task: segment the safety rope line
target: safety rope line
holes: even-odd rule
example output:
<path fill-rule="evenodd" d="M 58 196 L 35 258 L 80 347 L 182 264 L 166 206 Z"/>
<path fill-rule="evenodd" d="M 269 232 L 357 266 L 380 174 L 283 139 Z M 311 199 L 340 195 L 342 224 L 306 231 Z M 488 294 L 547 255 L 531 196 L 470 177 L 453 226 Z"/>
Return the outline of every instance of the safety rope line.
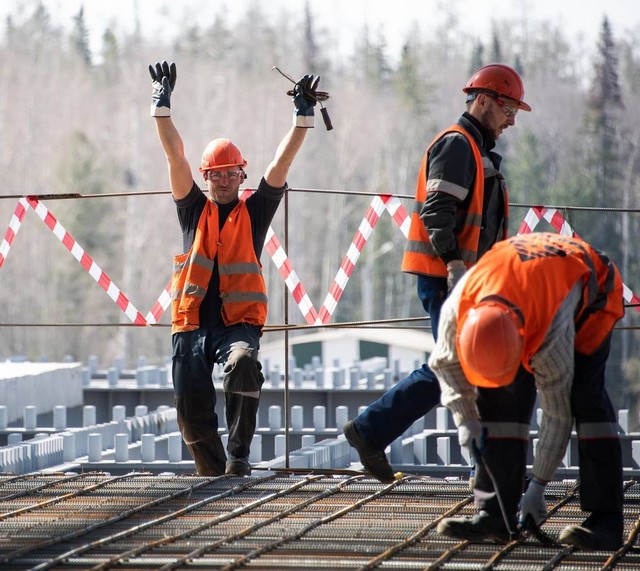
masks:
<path fill-rule="evenodd" d="M 120 197 L 129 197 L 161 195 L 170 195 L 172 191 L 162 189 L 149 191 L 134 191 L 93 194 L 67 193 L 14 194 L 0 195 L 0 200 L 9 199 L 13 200 L 31 197 L 40 200 L 94 199 Z M 618 213 L 640 213 L 640 208 L 595 206 L 561 205 L 546 205 L 547 208 L 569 211 L 613 212 Z M 365 196 L 375 196 L 379 193 L 367 191 L 351 191 L 340 189 L 327 189 L 305 188 L 288 188 L 286 192 L 292 192 Z M 531 203 L 517 203 L 509 202 L 509 208 L 539 208 L 543 205 Z M 413 194 L 392 194 L 394 197 L 411 200 L 415 198 Z"/>
<path fill-rule="evenodd" d="M 273 325 L 264 325 L 262 332 L 267 333 L 304 330 L 315 330 L 349 328 L 358 329 L 381 329 L 424 330 L 428 331 L 432 330 L 431 326 L 405 326 L 389 324 L 392 320 L 373 320 L 365 322 L 344 322 L 313 325 L 297 325 L 293 324 Z M 0 328 L 7 327 L 16 327 L 20 328 L 37 327 L 130 327 L 140 328 L 132 323 L 86 322 L 79 323 L 61 322 L 40 322 L 0 323 Z M 640 326 L 628 326 L 616 325 L 613 330 L 639 330 Z M 422 317 L 399 319 L 395 321 L 419 321 L 430 320 L 429 316 Z M 161 328 L 170 328 L 171 324 L 149 324 L 150 327 Z M 636 307 L 625 303 L 624 307 Z"/>

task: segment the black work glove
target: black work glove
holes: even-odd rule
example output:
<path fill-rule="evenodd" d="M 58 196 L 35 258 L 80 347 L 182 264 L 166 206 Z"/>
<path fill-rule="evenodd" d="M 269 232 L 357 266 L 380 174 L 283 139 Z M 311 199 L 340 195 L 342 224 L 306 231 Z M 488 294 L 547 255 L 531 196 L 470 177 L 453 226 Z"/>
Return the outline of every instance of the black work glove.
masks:
<path fill-rule="evenodd" d="M 169 64 L 165 61 L 161 63 L 158 62 L 154 65 L 149 65 L 149 70 L 152 81 L 153 90 L 152 95 L 152 101 L 150 109 L 150 115 L 154 117 L 170 117 L 170 98 L 176 82 L 177 76 L 176 67 L 175 63 Z"/>
<path fill-rule="evenodd" d="M 310 128 L 314 128 L 314 108 L 316 104 L 316 95 L 317 87 L 321 76 L 314 77 L 313 75 L 305 75 L 295 84 L 294 91 L 293 100 L 295 108 L 293 120 L 293 125 L 297 127 Z"/>

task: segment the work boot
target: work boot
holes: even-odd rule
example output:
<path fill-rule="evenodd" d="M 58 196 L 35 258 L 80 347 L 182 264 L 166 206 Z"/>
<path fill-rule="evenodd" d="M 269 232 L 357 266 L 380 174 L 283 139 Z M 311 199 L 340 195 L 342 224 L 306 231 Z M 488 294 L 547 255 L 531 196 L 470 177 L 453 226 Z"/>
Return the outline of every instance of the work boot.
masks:
<path fill-rule="evenodd" d="M 361 462 L 364 467 L 370 474 L 383 483 L 390 483 L 395 480 L 394 473 L 392 468 L 388 461 L 384 451 L 377 448 L 371 443 L 359 435 L 352 420 L 348 421 L 344 426 L 343 430 L 346 438 L 349 443 L 358 453 Z"/>
<path fill-rule="evenodd" d="M 502 515 L 498 512 L 489 512 L 481 509 L 476 515 L 444 519 L 437 525 L 437 532 L 443 535 L 463 540 L 468 540 L 472 542 L 478 542 L 489 540 L 500 543 L 508 543 L 512 538 L 509 532 L 506 528 Z"/>
<path fill-rule="evenodd" d="M 251 466 L 247 458 L 237 458 L 230 456 L 226 463 L 225 473 L 226 475 L 249 476 L 251 473 Z"/>
<path fill-rule="evenodd" d="M 574 546 L 581 549 L 609 551 L 619 549 L 623 544 L 623 519 L 621 513 L 594 512 L 581 525 L 568 525 L 562 531 L 559 537 L 559 542 L 563 544 Z"/>

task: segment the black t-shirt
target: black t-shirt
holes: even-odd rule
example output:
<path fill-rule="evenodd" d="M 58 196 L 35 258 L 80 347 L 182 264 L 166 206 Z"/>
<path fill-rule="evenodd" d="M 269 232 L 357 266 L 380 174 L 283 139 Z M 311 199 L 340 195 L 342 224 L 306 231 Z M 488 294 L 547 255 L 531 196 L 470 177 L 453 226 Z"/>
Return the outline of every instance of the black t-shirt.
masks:
<path fill-rule="evenodd" d="M 270 187 L 263 178 L 260 183 L 257 190 L 246 200 L 246 204 L 251 223 L 253 247 L 257 258 L 260 259 L 267 231 L 287 187 L 279 188 Z M 185 253 L 189 251 L 193 243 L 200 216 L 208 199 L 202 191 L 194 181 L 191 191 L 185 198 L 175 201 L 179 220 L 183 236 L 183 249 Z M 222 305 L 219 293 L 219 277 L 218 264 L 215 263 L 207 292 L 200 307 L 200 325 L 204 327 L 223 324 L 221 314 Z M 218 209 L 219 227 L 221 231 L 230 213 L 239 201 L 236 200 L 227 204 L 216 204 Z"/>

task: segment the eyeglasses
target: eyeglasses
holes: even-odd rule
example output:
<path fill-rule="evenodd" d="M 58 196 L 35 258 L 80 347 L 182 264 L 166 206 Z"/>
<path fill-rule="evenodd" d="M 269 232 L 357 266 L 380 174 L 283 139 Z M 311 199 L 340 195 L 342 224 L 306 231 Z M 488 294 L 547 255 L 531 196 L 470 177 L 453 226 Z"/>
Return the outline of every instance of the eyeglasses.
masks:
<path fill-rule="evenodd" d="M 500 97 L 492 94 L 486 94 L 494 100 L 504 113 L 508 117 L 513 117 L 517 114 L 519 109 L 518 106 L 513 105 L 508 103 Z"/>
<path fill-rule="evenodd" d="M 244 173 L 243 171 L 226 171 L 222 172 L 216 171 L 209 171 L 208 176 L 209 180 L 214 181 L 220 181 L 224 176 L 230 181 L 234 181 L 240 178 Z"/>

